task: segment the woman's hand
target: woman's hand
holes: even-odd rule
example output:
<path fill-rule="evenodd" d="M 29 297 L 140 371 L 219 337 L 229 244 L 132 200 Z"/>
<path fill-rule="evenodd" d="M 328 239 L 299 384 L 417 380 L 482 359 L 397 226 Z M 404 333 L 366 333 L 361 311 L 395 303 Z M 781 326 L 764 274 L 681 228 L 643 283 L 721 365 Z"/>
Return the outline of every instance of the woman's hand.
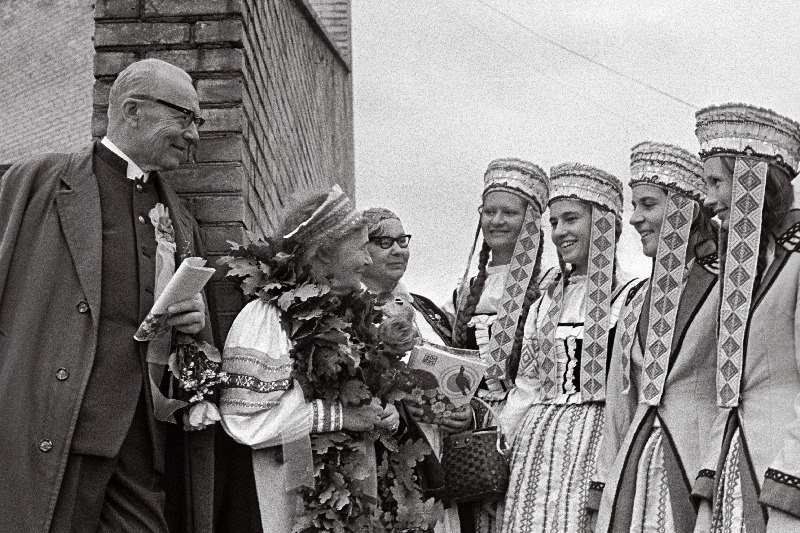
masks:
<path fill-rule="evenodd" d="M 397 430 L 399 426 L 400 420 L 399 412 L 393 404 L 389 404 L 382 411 L 380 420 L 375 426 L 379 428 L 386 428 L 393 432 Z"/>
<path fill-rule="evenodd" d="M 709 533 L 711 530 L 711 522 L 712 512 L 710 502 L 706 500 L 702 500 L 699 506 L 695 526 L 694 533 Z"/>
<path fill-rule="evenodd" d="M 415 400 L 408 398 L 403 401 L 407 409 L 411 415 L 415 420 L 420 421 L 424 415 L 424 410 Z"/>
<path fill-rule="evenodd" d="M 471 406 L 468 404 L 452 412 L 449 418 L 444 419 L 441 425 L 448 433 L 453 434 L 465 431 L 471 428 L 473 420 L 473 412 Z"/>
<path fill-rule="evenodd" d="M 383 410 L 382 406 L 372 403 L 367 405 L 358 407 L 348 406 L 343 407 L 343 420 L 342 425 L 343 429 L 358 432 L 364 432 L 372 430 L 380 421 Z"/>

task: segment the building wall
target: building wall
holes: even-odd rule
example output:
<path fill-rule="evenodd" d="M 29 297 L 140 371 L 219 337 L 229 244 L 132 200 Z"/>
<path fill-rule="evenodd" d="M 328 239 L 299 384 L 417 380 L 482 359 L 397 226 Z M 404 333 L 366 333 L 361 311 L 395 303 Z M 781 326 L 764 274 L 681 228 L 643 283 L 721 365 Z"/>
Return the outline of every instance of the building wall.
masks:
<path fill-rule="evenodd" d="M 0 5 L 0 32 L 2 39 L 0 50 L 0 93 L 2 97 L 0 108 L 0 166 L 37 153 L 53 151 L 71 151 L 91 141 L 90 128 L 92 102 L 93 0 L 1 0 Z"/>
<path fill-rule="evenodd" d="M 245 228 L 261 236 L 272 232 L 288 199 L 296 192 L 339 184 L 352 195 L 354 189 L 352 90 L 350 68 L 344 53 L 329 34 L 324 21 L 305 0 L 98 0 L 96 7 L 93 136 L 105 134 L 108 92 L 117 74 L 129 64 L 145 57 L 158 57 L 184 68 L 194 78 L 205 122 L 199 143 L 184 166 L 165 175 L 197 219 L 212 263 L 229 249 L 228 241 L 243 241 Z M 218 340 L 222 339 L 243 302 L 235 284 L 225 280 L 214 280 L 208 290 Z"/>

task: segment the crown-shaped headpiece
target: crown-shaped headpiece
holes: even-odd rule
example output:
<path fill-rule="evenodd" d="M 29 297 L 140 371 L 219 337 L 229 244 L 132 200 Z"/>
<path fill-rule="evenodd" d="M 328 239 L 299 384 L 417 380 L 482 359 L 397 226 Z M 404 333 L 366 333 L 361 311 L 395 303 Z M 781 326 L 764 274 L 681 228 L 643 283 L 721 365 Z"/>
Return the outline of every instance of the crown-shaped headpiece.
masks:
<path fill-rule="evenodd" d="M 350 200 L 338 185 L 334 185 L 330 190 L 326 199 L 312 214 L 309 218 L 283 237 L 287 239 L 294 239 L 308 248 L 326 241 L 334 241 L 344 236 L 351 230 L 363 222 L 363 216 L 361 212 L 357 211 Z"/>
<path fill-rule="evenodd" d="M 703 167 L 701 161 L 695 154 L 677 146 L 664 143 L 650 142 L 642 142 L 632 148 L 631 159 L 631 173 L 630 186 L 642 183 L 655 185 L 687 195 L 702 204 L 706 196 L 706 189 L 703 177 Z"/>
<path fill-rule="evenodd" d="M 613 212 L 617 217 L 622 215 L 623 207 L 622 184 L 618 178 L 600 169 L 591 166 L 578 163 L 564 163 L 551 168 L 550 189 L 549 202 L 559 199 L 578 199 L 598 205 Z"/>
<path fill-rule="evenodd" d="M 489 165 L 484 175 L 484 196 L 493 190 L 504 189 L 521 195 L 538 206 L 540 211 L 543 211 L 547 203 L 549 190 L 548 178 L 544 170 L 532 163 L 518 159 L 510 158 L 493 160 Z"/>
<path fill-rule="evenodd" d="M 797 174 L 800 163 L 800 124 L 771 110 L 748 105 L 731 103 L 718 106 L 712 106 L 699 110 L 696 114 L 696 135 L 701 146 L 700 156 L 704 160 L 714 155 L 726 154 L 762 157 L 783 168 L 793 177 Z"/>

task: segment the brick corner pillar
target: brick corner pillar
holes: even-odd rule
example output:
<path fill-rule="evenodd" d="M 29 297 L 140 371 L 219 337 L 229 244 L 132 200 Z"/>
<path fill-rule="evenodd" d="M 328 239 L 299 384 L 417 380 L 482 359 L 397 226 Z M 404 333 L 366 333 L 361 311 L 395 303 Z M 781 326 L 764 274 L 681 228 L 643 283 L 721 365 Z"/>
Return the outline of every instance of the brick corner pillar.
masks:
<path fill-rule="evenodd" d="M 339 183 L 352 194 L 354 190 L 352 87 L 349 64 L 303 0 L 97 0 L 95 7 L 95 46 L 92 136 L 99 137 L 106 132 L 109 88 L 120 71 L 136 60 L 155 57 L 181 67 L 192 76 L 206 123 L 200 130 L 200 140 L 181 167 L 165 175 L 199 223 L 210 265 L 229 250 L 228 241 L 243 242 L 245 228 L 261 236 L 271 233 L 289 196 L 296 191 Z M 232 322 L 245 301 L 235 282 L 215 278 L 207 288 L 216 342 L 222 343 Z"/>

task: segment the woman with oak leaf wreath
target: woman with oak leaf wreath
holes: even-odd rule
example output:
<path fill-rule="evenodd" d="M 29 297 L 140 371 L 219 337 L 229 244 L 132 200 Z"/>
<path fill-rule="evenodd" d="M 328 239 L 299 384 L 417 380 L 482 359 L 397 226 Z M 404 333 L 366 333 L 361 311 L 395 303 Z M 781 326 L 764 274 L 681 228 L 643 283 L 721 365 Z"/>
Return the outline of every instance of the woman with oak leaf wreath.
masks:
<path fill-rule="evenodd" d="M 401 350 L 410 348 L 396 334 L 404 329 L 390 322 L 381 327 L 388 343 L 378 344 L 380 314 L 374 310 L 372 297 L 360 288 L 362 275 L 370 260 L 366 251 L 367 233 L 364 219 L 337 185 L 328 192 L 309 197 L 288 210 L 279 237 L 236 248 L 224 261 L 231 269 L 230 275 L 242 276 L 244 293 L 259 297 L 244 308 L 231 327 L 223 354 L 223 368 L 230 377 L 220 399 L 223 426 L 233 439 L 252 448 L 252 464 L 262 532 L 277 533 L 295 531 L 382 531 L 399 528 L 423 531 L 436 520 L 433 500 L 423 501 L 414 491 L 414 472 L 400 471 L 397 461 L 384 460 L 378 471 L 374 449 L 377 439 L 409 468 L 429 451 L 426 444 L 417 442 L 398 444 L 392 434 L 400 422 L 392 401 L 392 380 L 402 378 Z M 396 499 L 376 506 L 379 478 Z"/>

